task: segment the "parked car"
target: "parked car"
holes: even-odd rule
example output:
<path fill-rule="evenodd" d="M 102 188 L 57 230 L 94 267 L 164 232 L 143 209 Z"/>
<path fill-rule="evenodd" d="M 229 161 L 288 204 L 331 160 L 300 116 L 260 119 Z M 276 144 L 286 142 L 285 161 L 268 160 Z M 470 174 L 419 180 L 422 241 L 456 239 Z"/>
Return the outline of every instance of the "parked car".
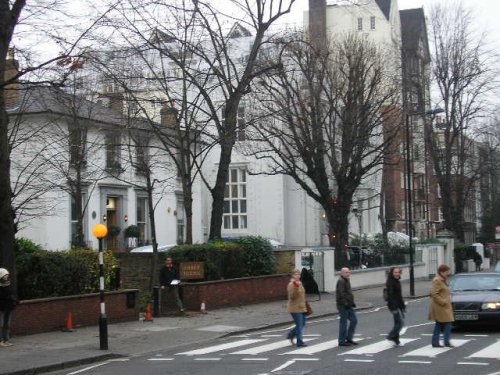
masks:
<path fill-rule="evenodd" d="M 452 297 L 452 304 L 454 312 L 455 322 L 455 327 L 469 323 L 479 323 L 500 324 L 500 273 L 477 273 L 470 273 L 458 274 L 452 277 L 450 281 L 450 289 Z"/>
<path fill-rule="evenodd" d="M 147 246 L 143 246 L 135 248 L 129 251 L 132 253 L 152 253 L 153 249 L 152 245 L 145 245 Z M 158 252 L 166 252 L 173 247 L 177 245 L 175 244 L 171 244 L 169 245 L 158 245 Z"/>

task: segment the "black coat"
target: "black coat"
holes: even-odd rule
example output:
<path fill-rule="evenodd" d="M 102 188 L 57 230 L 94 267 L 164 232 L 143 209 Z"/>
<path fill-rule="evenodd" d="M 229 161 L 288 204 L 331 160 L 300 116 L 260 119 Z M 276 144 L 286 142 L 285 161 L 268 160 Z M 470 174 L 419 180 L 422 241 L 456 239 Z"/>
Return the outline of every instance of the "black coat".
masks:
<path fill-rule="evenodd" d="M 350 284 L 350 280 L 340 276 L 337 282 L 336 289 L 336 299 L 337 307 L 341 306 L 348 307 L 355 307 L 354 299 L 351 286 Z"/>
<path fill-rule="evenodd" d="M 400 281 L 392 277 L 389 277 L 386 283 L 387 293 L 388 298 L 387 301 L 387 305 L 389 310 L 393 311 L 398 309 L 405 310 L 406 308 L 402 295 L 402 291 Z"/>
<path fill-rule="evenodd" d="M 174 267 L 163 267 L 160 271 L 160 285 L 163 286 L 170 286 L 170 283 L 174 280 L 178 280 L 179 276 L 176 268 Z"/>
<path fill-rule="evenodd" d="M 0 311 L 7 311 L 15 309 L 16 306 L 18 301 L 14 293 L 13 292 L 12 286 L 10 285 L 5 286 L 0 284 Z"/>

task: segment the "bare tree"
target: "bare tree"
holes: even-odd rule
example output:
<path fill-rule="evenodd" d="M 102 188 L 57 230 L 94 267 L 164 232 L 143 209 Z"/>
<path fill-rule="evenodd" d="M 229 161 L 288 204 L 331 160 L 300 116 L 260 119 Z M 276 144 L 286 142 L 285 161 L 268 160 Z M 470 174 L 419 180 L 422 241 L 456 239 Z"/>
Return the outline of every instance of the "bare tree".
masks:
<path fill-rule="evenodd" d="M 328 223 L 330 244 L 341 250 L 348 241 L 348 219 L 356 190 L 380 171 L 397 130 L 390 118 L 396 116 L 395 105 L 398 98 L 395 82 L 387 73 L 381 53 L 375 46 L 364 39 L 351 35 L 333 44 L 330 49 L 316 49 L 301 40 L 285 42 L 280 46 L 278 59 L 281 63 L 282 69 L 276 74 L 269 74 L 255 85 L 263 111 L 263 118 L 256 123 L 255 143 L 250 146 L 259 150 L 255 156 L 269 160 L 267 173 L 288 175 L 323 208 Z M 338 266 L 345 264 L 346 259 L 341 259 L 340 252 L 336 252 Z M 258 144 L 265 144 L 264 148 L 259 148 Z"/>
<path fill-rule="evenodd" d="M 164 48 L 160 50 L 162 56 L 182 72 L 181 80 L 188 83 L 190 93 L 202 101 L 198 106 L 204 117 L 197 116 L 197 121 L 212 125 L 213 132 L 204 132 L 207 144 L 217 144 L 220 150 L 217 174 L 214 182 L 203 178 L 213 197 L 209 238 L 221 238 L 224 194 L 233 148 L 237 139 L 238 121 L 238 108 L 243 97 L 248 93 L 251 81 L 275 66 L 262 67 L 258 63 L 258 56 L 270 27 L 281 17 L 289 12 L 295 0 L 280 1 L 276 0 L 258 0 L 251 2 L 240 0 L 232 0 L 224 3 L 213 1 L 192 1 L 180 0 L 167 3 L 141 4 L 134 1 L 121 9 L 120 20 L 109 22 L 135 33 L 139 30 L 141 35 L 145 35 L 144 30 L 154 30 L 161 33 L 162 39 L 178 48 Z M 188 64 L 179 54 L 179 49 L 188 52 L 192 63 Z M 183 113 L 190 116 L 198 111 L 191 110 Z"/>
<path fill-rule="evenodd" d="M 475 37 L 472 23 L 473 19 L 472 12 L 459 3 L 445 5 L 437 5 L 432 8 L 430 18 L 433 61 L 432 76 L 439 93 L 436 103 L 444 109 L 443 121 L 435 122 L 432 131 L 427 133 L 427 141 L 441 193 L 441 203 L 444 219 L 444 226 L 455 233 L 459 241 L 473 241 L 472 228 L 466 228 L 466 223 L 474 220 L 464 217 L 467 211 L 473 212 L 475 188 L 482 171 L 473 142 L 473 121 L 482 115 L 488 94 L 494 86 L 492 61 L 483 38 Z"/>

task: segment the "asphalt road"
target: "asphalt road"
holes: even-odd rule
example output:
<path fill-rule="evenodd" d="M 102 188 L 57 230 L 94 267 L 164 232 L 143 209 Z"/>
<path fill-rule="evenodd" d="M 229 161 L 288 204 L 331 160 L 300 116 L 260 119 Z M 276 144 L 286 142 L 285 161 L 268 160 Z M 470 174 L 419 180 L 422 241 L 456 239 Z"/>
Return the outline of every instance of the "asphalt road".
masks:
<path fill-rule="evenodd" d="M 428 299 L 410 301 L 402 340 L 405 346 L 395 347 L 384 338 L 393 322 L 386 308 L 377 308 L 357 313 L 359 322 L 356 337 L 360 344 L 356 347 L 337 347 L 338 318 L 310 319 L 306 328 L 306 338 L 309 347 L 299 349 L 292 347 L 285 337 L 289 327 L 285 327 L 238 336 L 234 336 L 166 351 L 161 350 L 145 355 L 109 361 L 53 373 L 54 374 L 83 375 L 173 374 L 241 375 L 288 374 L 368 374 L 372 375 L 409 374 L 429 374 L 433 373 L 461 375 L 500 375 L 500 329 L 493 330 L 489 327 L 475 328 L 453 332 L 452 339 L 455 348 L 431 348 L 430 343 L 433 324 L 427 320 Z"/>

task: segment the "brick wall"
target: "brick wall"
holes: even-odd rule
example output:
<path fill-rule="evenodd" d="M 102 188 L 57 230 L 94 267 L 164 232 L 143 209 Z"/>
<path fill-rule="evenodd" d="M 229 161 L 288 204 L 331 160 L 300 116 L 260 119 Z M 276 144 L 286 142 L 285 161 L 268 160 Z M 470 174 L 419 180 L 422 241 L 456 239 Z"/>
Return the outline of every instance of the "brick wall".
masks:
<path fill-rule="evenodd" d="M 79 326 L 90 326 L 98 324 L 100 312 L 100 298 L 98 293 L 78 296 L 59 297 L 21 301 L 13 314 L 11 324 L 11 331 L 13 335 L 31 334 L 59 330 L 66 327 L 66 321 L 68 313 L 72 313 L 73 324 L 75 328 Z M 139 304 L 137 298 L 138 290 L 133 289 L 105 293 L 105 298 L 106 312 L 108 323 L 112 323 L 137 320 L 139 317 Z M 134 306 L 129 305 L 135 301 Z"/>
<path fill-rule="evenodd" d="M 189 310 L 199 310 L 202 302 L 205 302 L 207 309 L 215 309 L 223 307 L 238 306 L 261 302 L 285 299 L 287 298 L 286 287 L 290 278 L 289 274 L 282 274 L 278 275 L 264 276 L 224 280 L 194 283 L 182 283 L 182 289 L 183 299 L 185 307 Z M 168 292 L 163 292 L 161 308 L 162 313 L 167 313 L 175 309 L 175 302 Z"/>

